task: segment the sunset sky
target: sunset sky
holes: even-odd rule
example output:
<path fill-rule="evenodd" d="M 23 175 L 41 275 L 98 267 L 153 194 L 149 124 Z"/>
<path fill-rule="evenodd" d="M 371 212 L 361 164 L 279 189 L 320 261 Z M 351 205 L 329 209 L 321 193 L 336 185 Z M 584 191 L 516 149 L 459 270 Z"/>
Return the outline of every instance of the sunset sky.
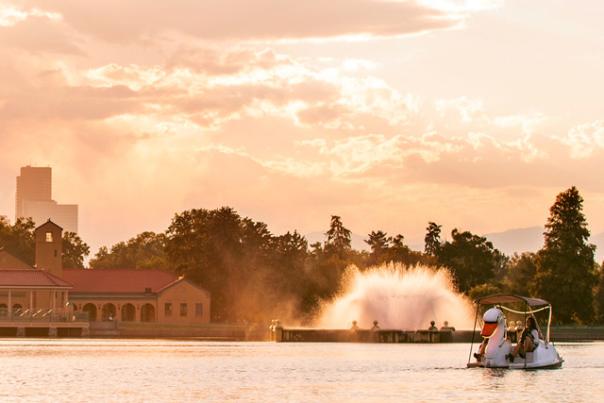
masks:
<path fill-rule="evenodd" d="M 575 2 L 558 0 L 463 1 L 307 0 L 201 0 L 141 1 L 108 0 L 0 1 L 0 214 L 14 219 L 15 178 L 23 165 L 52 166 L 56 201 L 80 204 L 80 236 L 94 248 L 125 240 L 145 230 L 165 231 L 174 213 L 187 209 L 232 206 L 241 214 L 267 223 L 275 234 L 295 229 L 303 233 L 326 230 L 331 214 L 341 215 L 346 227 L 361 235 L 377 229 L 405 235 L 409 243 L 420 243 L 428 221 L 482 233 L 544 224 L 556 194 L 575 184 L 585 199 L 585 212 L 593 233 L 604 231 L 604 4 L 601 0 Z"/>

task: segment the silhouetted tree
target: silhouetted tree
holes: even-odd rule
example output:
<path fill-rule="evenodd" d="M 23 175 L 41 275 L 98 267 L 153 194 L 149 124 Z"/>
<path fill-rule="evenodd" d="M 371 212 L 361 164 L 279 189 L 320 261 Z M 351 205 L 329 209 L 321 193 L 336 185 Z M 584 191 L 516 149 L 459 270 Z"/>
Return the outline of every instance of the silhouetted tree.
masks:
<path fill-rule="evenodd" d="M 516 254 L 510 259 L 506 265 L 504 281 L 504 285 L 507 291 L 514 294 L 526 296 L 530 295 L 536 272 L 536 253 L 525 252 L 520 255 Z"/>
<path fill-rule="evenodd" d="M 543 247 L 538 253 L 536 269 L 536 275 L 533 289 L 536 294 L 548 300 L 553 304 L 555 317 L 557 322 L 588 322 L 593 319 L 593 296 L 592 292 L 596 282 L 594 255 L 595 246 L 587 243 L 590 234 L 582 210 L 583 199 L 574 186 L 557 195 L 555 202 L 550 209 L 550 215 L 545 226 L 545 242 Z"/>
<path fill-rule="evenodd" d="M 4 249 L 7 252 L 30 265 L 34 265 L 35 255 L 35 242 L 33 232 L 35 228 L 35 225 L 31 218 L 20 218 L 12 225 L 4 218 L 0 216 L 0 247 Z"/>
<path fill-rule="evenodd" d="M 401 234 L 399 234 L 394 237 L 390 239 L 390 246 L 388 252 L 389 257 L 388 261 L 391 262 L 400 263 L 407 266 L 412 266 L 422 261 L 422 253 L 411 250 L 404 242 L 404 236 Z"/>
<path fill-rule="evenodd" d="M 369 265 L 378 265 L 385 262 L 388 258 L 388 253 L 390 246 L 391 239 L 387 235 L 386 233 L 380 230 L 381 231 L 373 231 L 368 235 L 368 239 L 363 242 L 367 243 L 371 249 L 371 253 L 369 257 Z"/>
<path fill-rule="evenodd" d="M 502 271 L 505 262 L 505 258 L 486 238 L 475 235 L 468 231 L 460 232 L 456 228 L 452 232 L 452 241 L 442 244 L 438 253 L 438 263 L 450 269 L 460 290 L 467 293 L 473 287 L 485 283 L 491 283 L 496 280 L 496 274 Z"/>
<path fill-rule="evenodd" d="M 468 292 L 468 297 L 473 301 L 481 297 L 499 293 L 502 291 L 500 286 L 495 283 L 483 283 L 473 286 Z"/>
<path fill-rule="evenodd" d="M 442 226 L 437 224 L 433 222 L 429 222 L 428 226 L 426 229 L 426 234 L 424 239 L 425 245 L 424 251 L 426 255 L 433 256 L 437 256 L 441 246 L 441 242 L 440 235 Z"/>
<path fill-rule="evenodd" d="M 347 253 L 351 250 L 351 231 L 345 228 L 339 216 L 331 216 L 331 221 L 329 230 L 326 232 L 327 240 L 325 244 L 325 250 L 331 254 L 336 254 L 341 258 L 345 258 Z"/>
<path fill-rule="evenodd" d="M 596 321 L 599 323 L 604 323 L 604 261 L 599 267 L 598 274 L 598 284 L 595 291 L 594 300 L 596 315 Z"/>
<path fill-rule="evenodd" d="M 62 237 L 63 257 L 63 267 L 68 268 L 84 268 L 84 258 L 90 254 L 90 248 L 75 232 L 65 232 Z"/>
<path fill-rule="evenodd" d="M 166 239 L 165 234 L 158 234 L 148 231 L 137 235 L 126 242 L 120 242 L 112 246 L 110 250 L 106 246 L 101 247 L 94 257 L 90 261 L 90 267 L 96 269 L 161 269 L 165 270 L 169 268 L 165 247 Z"/>

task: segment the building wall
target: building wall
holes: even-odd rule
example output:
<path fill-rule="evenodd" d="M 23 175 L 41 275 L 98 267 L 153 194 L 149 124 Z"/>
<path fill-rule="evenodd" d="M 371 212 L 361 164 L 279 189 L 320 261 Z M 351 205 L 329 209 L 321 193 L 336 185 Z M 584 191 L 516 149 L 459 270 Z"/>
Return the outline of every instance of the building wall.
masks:
<path fill-rule="evenodd" d="M 187 281 L 182 281 L 165 290 L 158 296 L 158 304 L 159 310 L 158 321 L 162 323 L 193 324 L 204 324 L 210 322 L 210 297 L 208 292 L 195 286 Z M 171 316 L 166 311 L 166 304 L 171 304 Z M 181 303 L 186 306 L 185 311 L 181 312 Z M 199 303 L 202 311 L 197 311 Z"/>
<path fill-rule="evenodd" d="M 94 296 L 81 293 L 70 293 L 70 302 L 75 305 L 76 311 L 83 311 L 88 306 L 93 306 L 96 313 L 94 321 L 102 321 L 113 320 L 123 322 L 127 321 L 136 322 L 156 322 L 162 324 L 206 324 L 210 322 L 210 296 L 208 292 L 186 281 L 182 280 L 159 294 L 121 295 L 104 295 Z M 124 316 L 125 310 L 124 305 L 130 305 L 130 309 L 134 308 L 134 318 L 130 320 Z M 166 304 L 171 304 L 172 314 L 167 316 L 166 309 Z M 150 306 L 152 308 L 153 316 L 148 316 Z M 143 319 L 146 310 L 147 318 Z M 114 313 L 109 317 L 108 312 Z M 181 304 L 184 304 L 183 308 L 181 312 Z"/>
<path fill-rule="evenodd" d="M 134 309 L 134 315 L 133 322 L 140 322 L 145 308 L 149 306 L 153 307 L 154 315 L 147 321 L 152 322 L 157 322 L 157 299 L 155 295 L 144 298 L 132 297 L 134 298 L 105 296 L 103 297 L 87 297 L 84 295 L 72 295 L 69 301 L 75 305 L 75 311 L 83 311 L 88 304 L 94 305 L 96 312 L 96 316 L 95 321 L 113 320 L 118 321 L 125 321 L 128 319 L 122 316 L 124 305 L 131 305 Z M 102 313 L 112 311 L 111 305 L 113 305 L 115 314 L 111 315 L 111 319 Z M 106 310 L 104 312 L 104 306 Z"/>

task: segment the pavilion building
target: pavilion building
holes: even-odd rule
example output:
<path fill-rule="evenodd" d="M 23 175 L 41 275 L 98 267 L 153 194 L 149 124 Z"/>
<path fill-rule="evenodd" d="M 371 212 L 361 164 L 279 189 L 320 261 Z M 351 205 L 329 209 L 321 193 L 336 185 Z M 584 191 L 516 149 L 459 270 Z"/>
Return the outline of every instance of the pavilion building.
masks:
<path fill-rule="evenodd" d="M 178 324 L 182 325 L 205 324 L 210 323 L 210 293 L 182 277 L 166 271 L 150 269 L 64 269 L 62 259 L 62 228 L 50 220 L 34 230 L 35 244 L 35 263 L 33 267 L 0 249 L 0 328 L 7 321 L 32 321 L 44 315 L 44 320 L 55 318 L 60 321 L 83 320 L 91 322 L 155 322 L 159 324 Z"/>

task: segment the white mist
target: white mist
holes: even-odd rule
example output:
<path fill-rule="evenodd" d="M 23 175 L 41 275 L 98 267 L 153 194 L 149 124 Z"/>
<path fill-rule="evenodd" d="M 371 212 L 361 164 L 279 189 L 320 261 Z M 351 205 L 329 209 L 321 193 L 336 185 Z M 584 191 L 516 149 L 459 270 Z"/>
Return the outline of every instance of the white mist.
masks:
<path fill-rule="evenodd" d="M 350 269 L 347 276 L 347 286 L 342 294 L 324 307 L 317 325 L 326 328 L 347 328 L 351 326 L 352 321 L 357 321 L 360 328 L 370 328 L 376 319 L 382 329 L 395 329 L 410 330 L 427 329 L 430 325 L 430 321 L 434 320 L 439 328 L 446 321 L 457 329 L 472 329 L 474 316 L 472 305 L 468 298 L 456 291 L 450 274 L 447 270 L 418 266 L 408 268 L 400 265 L 386 265 L 361 272 L 355 268 Z"/>

